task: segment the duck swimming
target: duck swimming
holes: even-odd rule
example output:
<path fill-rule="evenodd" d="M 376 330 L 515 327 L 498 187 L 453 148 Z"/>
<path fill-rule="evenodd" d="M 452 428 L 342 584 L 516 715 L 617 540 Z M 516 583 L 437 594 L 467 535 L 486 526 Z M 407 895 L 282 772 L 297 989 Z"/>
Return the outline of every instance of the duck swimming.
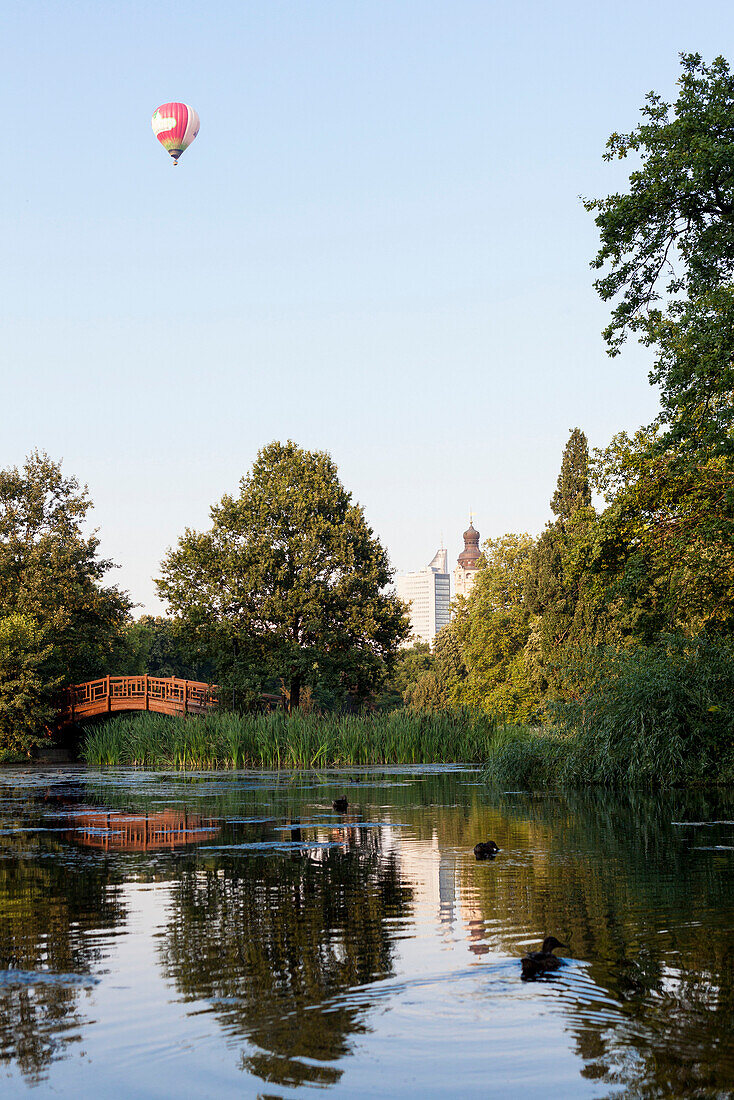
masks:
<path fill-rule="evenodd" d="M 348 810 L 348 801 L 346 797 L 340 797 L 333 801 L 333 809 L 339 812 L 344 813 Z"/>
<path fill-rule="evenodd" d="M 496 853 L 500 851 L 499 848 L 493 840 L 486 842 L 480 842 L 475 845 L 474 849 L 474 853 L 477 860 L 493 859 Z"/>
<path fill-rule="evenodd" d="M 553 936 L 545 937 L 540 951 L 530 953 L 521 959 L 522 971 L 522 980 L 532 979 L 544 973 L 558 969 L 562 962 L 551 953 L 558 947 L 569 947 L 562 943 Z"/>

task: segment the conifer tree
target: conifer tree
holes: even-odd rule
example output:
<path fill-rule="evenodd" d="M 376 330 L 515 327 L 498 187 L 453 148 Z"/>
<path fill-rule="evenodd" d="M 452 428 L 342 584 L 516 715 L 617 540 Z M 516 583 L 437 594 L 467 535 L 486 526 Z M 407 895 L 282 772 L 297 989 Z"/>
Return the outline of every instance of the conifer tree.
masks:
<path fill-rule="evenodd" d="M 526 655 L 533 682 L 543 692 L 549 686 L 561 688 L 553 665 L 559 650 L 573 641 L 587 641 L 594 632 L 595 609 L 587 598 L 586 583 L 592 554 L 596 515 L 591 503 L 587 436 L 578 428 L 571 430 L 564 452 L 556 489 L 550 503 L 556 519 L 547 525 L 534 548 L 525 590 L 526 607 L 533 617 Z"/>
<path fill-rule="evenodd" d="M 550 503 L 553 513 L 563 522 L 571 519 L 580 508 L 588 508 L 591 504 L 591 492 L 589 484 L 589 457 L 587 436 L 578 428 L 574 428 L 571 432 L 563 454 L 562 463 L 556 489 Z"/>

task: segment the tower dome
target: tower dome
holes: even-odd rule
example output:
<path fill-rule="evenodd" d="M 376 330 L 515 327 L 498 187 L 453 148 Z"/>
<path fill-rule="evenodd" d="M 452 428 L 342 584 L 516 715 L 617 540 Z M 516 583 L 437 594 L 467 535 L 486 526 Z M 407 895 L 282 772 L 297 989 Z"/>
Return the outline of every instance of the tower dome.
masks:
<path fill-rule="evenodd" d="M 473 526 L 471 522 L 469 528 L 463 533 L 464 549 L 458 556 L 458 562 L 465 568 L 472 568 L 476 567 L 481 554 L 479 547 L 480 534 Z"/>

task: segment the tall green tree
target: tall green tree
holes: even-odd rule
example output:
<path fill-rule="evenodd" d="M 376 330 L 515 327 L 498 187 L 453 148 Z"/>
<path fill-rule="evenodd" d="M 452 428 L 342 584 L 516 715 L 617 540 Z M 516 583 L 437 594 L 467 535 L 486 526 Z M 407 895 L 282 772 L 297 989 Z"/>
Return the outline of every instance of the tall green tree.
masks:
<path fill-rule="evenodd" d="M 0 616 L 21 615 L 34 622 L 51 649 L 48 661 L 49 672 L 68 683 L 90 678 L 105 670 L 123 627 L 128 620 L 131 604 L 128 596 L 116 587 L 102 584 L 113 562 L 99 557 L 99 541 L 94 532 L 85 534 L 84 525 L 92 505 L 88 492 L 74 477 L 64 477 L 60 465 L 44 453 L 32 452 L 22 468 L 0 469 Z"/>
<path fill-rule="evenodd" d="M 467 670 L 463 659 L 457 622 L 453 621 L 441 629 L 435 637 L 432 654 L 427 643 L 420 643 L 426 654 L 425 663 L 417 677 L 409 684 L 404 693 L 405 703 L 414 710 L 442 710 L 462 705 L 462 687 L 467 675 Z M 418 659 L 412 667 L 418 668 Z"/>
<path fill-rule="evenodd" d="M 338 477 L 337 467 L 327 453 L 303 450 L 291 442 L 274 442 L 260 451 L 251 472 L 241 480 L 239 497 L 225 496 L 211 510 L 212 528 L 201 534 L 188 529 L 163 561 L 157 590 L 203 653 L 213 658 L 224 677 L 244 677 L 251 684 L 264 676 L 280 675 L 288 687 L 291 707 L 298 707 L 303 685 L 338 684 L 345 696 L 362 700 L 380 683 L 409 627 L 405 610 L 397 597 L 385 591 L 393 576 L 386 553 Z"/>
<path fill-rule="evenodd" d="M 635 156 L 640 166 L 630 174 L 628 190 L 585 202 L 587 209 L 595 213 L 601 244 L 592 266 L 602 273 L 594 284 L 603 301 L 615 301 L 611 319 L 604 333 L 611 354 L 617 354 L 628 333 L 635 333 L 657 353 L 650 379 L 661 387 L 662 415 L 674 439 L 690 447 L 732 451 L 734 422 L 734 151 L 734 75 L 723 56 L 706 65 L 699 54 L 682 54 L 677 99 L 672 104 L 651 91 L 642 109 L 643 120 L 633 131 L 610 135 L 605 160 Z"/>
<path fill-rule="evenodd" d="M 526 654 L 536 687 L 543 693 L 549 685 L 560 691 L 560 682 L 554 671 L 559 650 L 573 643 L 589 644 L 597 641 L 598 602 L 589 581 L 594 557 L 597 517 L 591 502 L 588 444 L 584 433 L 576 427 L 571 432 L 564 452 L 556 489 L 551 501 L 551 508 L 556 518 L 548 524 L 533 548 L 525 586 L 525 608 L 532 617 Z"/>
<path fill-rule="evenodd" d="M 464 684 L 468 674 L 461 643 L 461 635 L 455 619 L 439 631 L 434 640 L 435 670 L 448 704 L 455 705 L 461 704 Z"/>
<path fill-rule="evenodd" d="M 589 457 L 587 436 L 578 428 L 574 428 L 571 432 L 563 453 L 561 469 L 557 481 L 557 486 L 550 503 L 551 509 L 561 524 L 566 523 L 577 516 L 579 510 L 589 509 L 592 500 L 589 479 Z"/>

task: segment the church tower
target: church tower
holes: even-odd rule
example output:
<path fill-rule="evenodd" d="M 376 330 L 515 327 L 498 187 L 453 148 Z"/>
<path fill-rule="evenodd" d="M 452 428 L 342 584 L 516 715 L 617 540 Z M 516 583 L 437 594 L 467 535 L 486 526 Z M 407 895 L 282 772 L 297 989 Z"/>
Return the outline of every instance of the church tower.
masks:
<path fill-rule="evenodd" d="M 471 518 L 469 528 L 463 533 L 464 549 L 459 555 L 454 572 L 454 590 L 455 596 L 468 596 L 474 582 L 479 565 L 481 553 L 479 546 L 480 533 L 474 529 Z"/>

